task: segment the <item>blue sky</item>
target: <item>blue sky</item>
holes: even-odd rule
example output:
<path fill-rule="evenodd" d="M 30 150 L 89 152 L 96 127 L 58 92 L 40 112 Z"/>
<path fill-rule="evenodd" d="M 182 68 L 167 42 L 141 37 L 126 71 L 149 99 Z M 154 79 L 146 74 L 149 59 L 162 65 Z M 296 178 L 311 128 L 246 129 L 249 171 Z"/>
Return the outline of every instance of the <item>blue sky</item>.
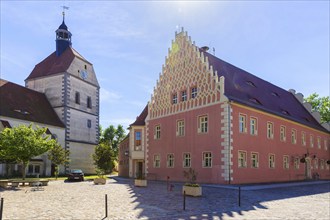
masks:
<path fill-rule="evenodd" d="M 216 56 L 267 81 L 287 90 L 292 88 L 306 96 L 314 92 L 324 96 L 329 96 L 329 38 L 329 1 L 213 1 L 209 2 L 167 1 L 27 1 L 1 1 L 1 78 L 23 85 L 26 78 L 38 63 L 55 51 L 55 31 L 62 22 L 62 7 L 63 3 L 70 8 L 66 13 L 66 23 L 72 34 L 73 47 L 88 60 L 93 63 L 101 89 L 100 124 L 104 127 L 121 124 L 126 127 L 135 120 L 149 100 L 175 33 L 183 26 L 196 45 L 214 47 Z"/>

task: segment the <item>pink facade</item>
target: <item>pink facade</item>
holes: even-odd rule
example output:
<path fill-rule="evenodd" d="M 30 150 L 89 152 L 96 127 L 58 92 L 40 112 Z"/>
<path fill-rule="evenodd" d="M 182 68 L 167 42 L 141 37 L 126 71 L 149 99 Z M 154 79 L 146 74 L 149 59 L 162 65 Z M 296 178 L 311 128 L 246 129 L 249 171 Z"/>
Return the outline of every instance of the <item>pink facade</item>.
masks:
<path fill-rule="evenodd" d="M 182 31 L 176 35 L 164 64 L 150 101 L 139 117 L 130 127 L 129 151 L 130 165 L 129 169 L 130 177 L 134 177 L 134 172 L 142 170 L 151 179 L 179 181 L 186 181 L 183 175 L 183 171 L 192 168 L 198 173 L 196 182 L 205 183 L 237 184 L 245 183 L 291 181 L 310 179 L 330 179 L 329 173 L 330 153 L 330 137 L 328 128 L 320 124 L 316 113 L 311 113 L 308 103 L 303 103 L 303 96 L 292 91 L 287 91 L 271 84 L 210 54 L 203 48 L 196 47 L 186 32 Z M 142 140 L 137 140 L 136 132 L 141 132 Z"/>

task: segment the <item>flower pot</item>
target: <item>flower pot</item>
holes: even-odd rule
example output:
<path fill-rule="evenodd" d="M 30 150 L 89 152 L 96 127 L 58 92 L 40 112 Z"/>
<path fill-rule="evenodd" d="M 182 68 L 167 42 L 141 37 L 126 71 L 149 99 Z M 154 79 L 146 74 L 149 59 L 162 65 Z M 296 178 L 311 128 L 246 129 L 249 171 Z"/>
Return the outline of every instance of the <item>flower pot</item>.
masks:
<path fill-rule="evenodd" d="M 147 180 L 145 179 L 135 179 L 134 184 L 136 186 L 146 187 L 147 185 Z"/>
<path fill-rule="evenodd" d="M 202 187 L 200 186 L 188 186 L 184 185 L 182 191 L 183 194 L 185 192 L 186 195 L 195 196 L 193 197 L 202 196 Z"/>
<path fill-rule="evenodd" d="M 99 185 L 97 184 L 102 184 L 102 185 L 106 184 L 106 179 L 104 178 L 95 178 L 94 180 L 94 184 Z"/>

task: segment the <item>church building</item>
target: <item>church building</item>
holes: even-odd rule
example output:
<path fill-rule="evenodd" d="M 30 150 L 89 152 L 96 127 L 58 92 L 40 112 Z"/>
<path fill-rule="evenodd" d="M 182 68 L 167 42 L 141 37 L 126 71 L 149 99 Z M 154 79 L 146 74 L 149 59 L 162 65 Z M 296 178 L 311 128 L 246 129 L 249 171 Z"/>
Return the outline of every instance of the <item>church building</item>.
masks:
<path fill-rule="evenodd" d="M 32 71 L 25 80 L 25 88 L 9 82 L 2 81 L 0 94 L 1 98 L 0 117 L 2 124 L 0 128 L 15 126 L 22 124 L 28 124 L 33 123 L 48 128 L 49 131 L 57 137 L 62 147 L 70 151 L 69 162 L 61 172 L 66 172 L 70 169 L 78 168 L 83 170 L 84 173 L 95 173 L 92 157 L 99 138 L 99 93 L 100 89 L 92 63 L 87 60 L 72 47 L 72 35 L 65 23 L 65 15 L 63 11 L 63 19 L 62 23 L 56 31 L 56 50 L 51 54 L 35 66 Z M 45 158 L 42 160 L 43 172 L 39 171 L 41 175 L 50 175 L 50 165 Z M 13 110 L 18 109 L 21 113 L 19 117 L 4 110 L 9 104 Z M 28 103 L 21 103 L 14 100 L 21 100 L 27 93 L 33 96 Z M 41 105 L 34 97 L 44 97 Z M 58 136 L 52 126 L 56 126 L 60 131 Z M 21 91 L 26 91 L 21 93 L 16 93 L 14 87 Z M 23 110 L 26 112 L 25 117 L 21 118 Z M 26 111 L 27 107 L 24 105 L 29 105 L 29 111 Z M 7 99 L 11 95 L 11 101 Z M 13 89 L 8 91 L 8 87 Z M 46 107 L 48 111 L 44 111 Z"/>
<path fill-rule="evenodd" d="M 220 59 L 209 52 L 207 47 L 197 47 L 185 31 L 177 33 L 166 58 L 149 103 L 138 117 L 135 122 L 131 124 L 129 136 L 120 144 L 119 163 L 119 175 L 133 177 L 142 172 L 150 179 L 165 180 L 169 178 L 174 181 L 187 181 L 182 172 L 191 168 L 197 172 L 197 183 L 206 183 L 230 184 L 293 181 L 316 178 L 329 179 L 330 147 L 329 124 L 321 124 L 319 112 L 311 112 L 311 104 L 303 102 L 303 95 L 292 90 L 287 91 Z"/>

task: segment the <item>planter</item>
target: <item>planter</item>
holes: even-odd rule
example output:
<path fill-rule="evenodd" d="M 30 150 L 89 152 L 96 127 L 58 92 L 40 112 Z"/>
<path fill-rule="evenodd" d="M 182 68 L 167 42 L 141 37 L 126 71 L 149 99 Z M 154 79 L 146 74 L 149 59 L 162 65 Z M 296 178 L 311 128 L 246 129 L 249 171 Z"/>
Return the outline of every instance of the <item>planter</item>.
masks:
<path fill-rule="evenodd" d="M 183 194 L 185 190 L 185 194 L 188 195 L 196 197 L 198 196 L 202 196 L 202 187 L 200 186 L 188 186 L 184 185 L 183 188 L 182 192 Z"/>
<path fill-rule="evenodd" d="M 94 180 L 94 184 L 99 185 L 97 184 L 102 184 L 102 185 L 106 184 L 106 179 L 104 178 L 95 178 Z"/>
<path fill-rule="evenodd" d="M 136 186 L 146 187 L 147 185 L 147 180 L 145 179 L 135 179 L 134 184 Z"/>

